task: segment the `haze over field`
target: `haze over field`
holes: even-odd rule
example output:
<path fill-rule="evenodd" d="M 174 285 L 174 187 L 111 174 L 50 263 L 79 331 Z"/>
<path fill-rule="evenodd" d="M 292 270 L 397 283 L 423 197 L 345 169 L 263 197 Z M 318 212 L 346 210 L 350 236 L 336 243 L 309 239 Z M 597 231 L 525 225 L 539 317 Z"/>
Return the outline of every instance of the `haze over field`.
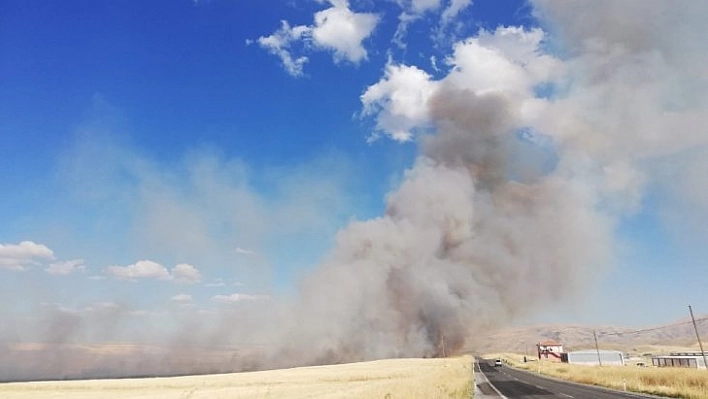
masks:
<path fill-rule="evenodd" d="M 708 206 L 708 45 L 700 33 L 708 12 L 705 1 L 482 1 L 297 1 L 286 4 L 188 0 L 112 6 L 85 1 L 50 7 L 21 0 L 0 5 L 2 90 L 0 116 L 0 218 L 0 286 L 1 312 L 0 379 L 52 378 L 240 370 L 388 358 L 442 356 L 462 348 L 469 337 L 489 328 L 559 313 L 590 321 L 660 322 L 683 314 L 687 300 L 701 313 L 708 307 L 704 293 Z M 128 357 L 75 348 L 108 342 L 128 343 Z M 680 298 L 665 287 L 679 287 Z"/>

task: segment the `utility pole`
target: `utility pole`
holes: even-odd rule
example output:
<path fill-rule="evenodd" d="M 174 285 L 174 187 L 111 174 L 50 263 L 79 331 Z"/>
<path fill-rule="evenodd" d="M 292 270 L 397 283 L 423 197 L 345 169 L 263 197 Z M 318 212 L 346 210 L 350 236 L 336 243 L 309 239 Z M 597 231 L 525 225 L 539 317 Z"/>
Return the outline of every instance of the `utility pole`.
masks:
<path fill-rule="evenodd" d="M 443 358 L 446 358 L 445 342 L 444 338 L 444 334 L 441 334 L 441 340 L 442 348 Z"/>
<path fill-rule="evenodd" d="M 594 340 L 596 348 L 597 355 L 599 364 L 599 366 L 602 366 L 601 358 L 599 349 L 597 337 L 596 330 L 593 330 Z"/>
<path fill-rule="evenodd" d="M 692 310 L 691 305 L 688 305 L 688 306 L 694 329 L 699 345 L 704 362 L 704 364 L 708 371 L 708 361 L 706 361 L 706 354 L 703 348 L 703 347 L 699 334 L 694 316 Z"/>

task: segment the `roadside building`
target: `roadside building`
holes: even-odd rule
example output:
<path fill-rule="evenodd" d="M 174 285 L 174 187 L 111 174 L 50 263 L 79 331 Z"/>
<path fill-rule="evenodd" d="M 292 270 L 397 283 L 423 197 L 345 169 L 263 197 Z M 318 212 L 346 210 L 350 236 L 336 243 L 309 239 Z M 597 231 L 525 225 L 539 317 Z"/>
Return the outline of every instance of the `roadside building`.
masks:
<path fill-rule="evenodd" d="M 625 366 L 624 357 L 621 351 L 607 350 L 599 350 L 599 356 L 597 350 L 583 350 L 579 351 L 567 352 L 567 362 L 571 364 L 576 364 L 594 366 L 602 365 L 603 366 L 611 365 L 618 366 Z"/>
<path fill-rule="evenodd" d="M 545 360 L 561 362 L 562 358 L 563 350 L 563 346 L 561 343 L 551 340 L 547 340 L 538 343 L 537 348 L 538 356 L 539 360 Z"/>
<path fill-rule="evenodd" d="M 704 358 L 700 352 L 694 353 L 681 352 L 679 353 L 670 353 L 670 355 L 652 356 L 652 365 L 658 367 L 676 367 L 691 368 L 706 369 Z"/>

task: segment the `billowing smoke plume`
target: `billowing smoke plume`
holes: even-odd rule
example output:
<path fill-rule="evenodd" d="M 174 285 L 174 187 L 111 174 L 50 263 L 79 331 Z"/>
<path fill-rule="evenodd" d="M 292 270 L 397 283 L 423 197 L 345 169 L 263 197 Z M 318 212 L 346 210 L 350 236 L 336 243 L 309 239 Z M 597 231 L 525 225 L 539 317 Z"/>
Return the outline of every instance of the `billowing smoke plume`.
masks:
<path fill-rule="evenodd" d="M 354 223 L 339 233 L 336 248 L 324 265 L 305 281 L 302 291 L 302 301 L 296 309 L 296 325 L 287 332 L 286 358 L 316 362 L 327 362 L 398 356 L 437 356 L 458 350 L 476 330 L 497 325 L 533 308 L 569 293 L 609 262 L 611 229 L 610 221 L 599 212 L 594 198 L 572 182 L 552 172 L 527 175 L 523 174 L 533 161 L 512 152 L 519 139 L 515 105 L 503 93 L 493 92 L 481 94 L 452 87 L 441 87 L 427 102 L 436 133 L 423 138 L 421 155 L 396 191 L 388 196 L 385 216 L 377 219 Z"/>
<path fill-rule="evenodd" d="M 416 139 L 420 144 L 420 155 L 398 189 L 389 195 L 385 215 L 377 219 L 354 223 L 339 233 L 336 248 L 323 266 L 305 281 L 299 306 L 293 311 L 296 322 L 286 333 L 284 349 L 277 357 L 304 362 L 326 362 L 395 356 L 440 356 L 444 342 L 449 352 L 458 348 L 479 329 L 513 319 L 517 315 L 571 294 L 613 262 L 613 230 L 616 219 L 639 209 L 647 185 L 661 186 L 667 183 L 648 176 L 652 168 L 677 168 L 669 159 L 708 144 L 707 87 L 705 42 L 684 25 L 708 14 L 705 5 L 690 1 L 655 12 L 639 3 L 605 2 L 611 13 L 596 4 L 540 1 L 536 12 L 565 38 L 570 57 L 564 60 L 549 55 L 543 48 L 549 45 L 542 30 L 502 27 L 458 43 L 448 61 L 452 71 L 438 82 L 416 67 L 391 64 L 384 78 L 364 93 L 365 112 L 377 117 L 379 133 L 395 140 Z M 614 18 L 634 20 L 628 25 L 613 22 Z"/>
<path fill-rule="evenodd" d="M 265 302 L 223 314 L 219 327 L 209 329 L 189 320 L 175 344 L 182 351 L 202 345 L 261 341 L 264 347 L 229 358 L 226 368 L 249 369 L 405 356 L 437 356 L 460 349 L 478 330 L 507 322 L 518 315 L 571 294 L 613 262 L 613 229 L 617 219 L 640 209 L 647 188 L 666 191 L 675 202 L 708 215 L 708 194 L 704 185 L 708 143 L 708 49 L 701 35 L 708 10 L 704 0 L 645 4 L 641 1 L 610 1 L 576 2 L 535 0 L 535 12 L 552 36 L 539 29 L 501 27 L 458 42 L 447 61 L 451 71 L 438 81 L 419 68 L 390 62 L 382 79 L 363 93 L 364 113 L 376 119 L 374 139 L 415 140 L 420 149 L 418 157 L 397 188 L 387 196 L 385 214 L 373 220 L 355 221 L 338 233 L 333 251 L 303 282 L 293 303 Z M 160 363 L 146 360 L 137 369 L 147 373 Z M 210 371 L 193 364 L 172 371 Z M 62 320 L 62 328 L 78 328 L 79 320 Z M 564 58 L 550 55 L 548 48 L 564 49 Z M 155 356 L 143 353 L 136 357 L 155 360 Z M 173 357 L 162 355 L 165 364 Z"/>

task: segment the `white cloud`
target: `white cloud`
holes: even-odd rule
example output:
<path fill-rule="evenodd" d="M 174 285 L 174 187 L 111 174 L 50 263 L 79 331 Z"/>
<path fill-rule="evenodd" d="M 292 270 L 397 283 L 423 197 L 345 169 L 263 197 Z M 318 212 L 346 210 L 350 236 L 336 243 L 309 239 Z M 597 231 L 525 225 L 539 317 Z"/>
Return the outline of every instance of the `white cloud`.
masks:
<path fill-rule="evenodd" d="M 560 61 L 540 51 L 540 46 L 545 34 L 539 29 L 528 30 L 518 27 L 499 27 L 493 32 L 481 30 L 477 36 L 457 43 L 454 47 L 454 54 L 446 60 L 453 66 L 453 70 L 446 79 L 457 88 L 473 90 L 476 94 L 484 94 L 492 91 L 502 92 L 529 97 L 533 95 L 532 90 L 535 85 L 557 75 L 561 67 Z"/>
<path fill-rule="evenodd" d="M 416 15 L 422 14 L 426 12 L 436 10 L 440 8 L 443 0 L 397 0 L 397 4 L 408 13 Z"/>
<path fill-rule="evenodd" d="M 182 263 L 175 266 L 172 271 L 172 277 L 176 282 L 183 283 L 189 283 L 191 284 L 199 282 L 201 279 L 201 274 L 198 269 L 191 265 Z"/>
<path fill-rule="evenodd" d="M 353 63 L 357 63 L 367 58 L 367 52 L 361 43 L 372 34 L 379 21 L 378 15 L 367 13 L 356 13 L 350 10 L 347 2 L 343 0 L 329 0 L 334 7 L 315 13 L 315 25 L 312 29 L 312 38 L 317 46 L 334 51 L 335 61 L 347 60 Z"/>
<path fill-rule="evenodd" d="M 153 279 L 166 280 L 171 280 L 180 283 L 195 283 L 199 282 L 201 278 L 201 274 L 198 269 L 191 265 L 186 263 L 177 265 L 170 271 L 165 267 L 158 263 L 148 260 L 142 260 L 133 264 L 125 266 L 110 266 L 105 270 L 107 274 L 115 278 L 123 280 Z"/>
<path fill-rule="evenodd" d="M 17 270 L 23 270 L 29 266 L 38 264 L 42 260 L 50 260 L 54 259 L 54 255 L 53 251 L 43 244 L 38 244 L 32 241 L 23 241 L 18 244 L 0 244 L 0 269 Z"/>
<path fill-rule="evenodd" d="M 304 56 L 294 58 L 290 52 L 291 43 L 298 41 L 309 31 L 309 28 L 302 26 L 298 26 L 291 28 L 287 21 L 282 21 L 281 28 L 269 36 L 260 37 L 258 40 L 259 45 L 273 54 L 279 57 L 286 71 L 293 76 L 298 77 L 303 75 L 303 66 L 309 59 Z"/>
<path fill-rule="evenodd" d="M 106 273 L 118 279 L 132 280 L 150 278 L 166 280 L 171 278 L 169 271 L 163 266 L 155 262 L 147 260 L 142 260 L 127 266 L 110 266 L 106 269 Z"/>
<path fill-rule="evenodd" d="M 392 43 L 396 44 L 399 48 L 404 49 L 407 47 L 405 40 L 405 38 L 408 32 L 408 26 L 420 17 L 405 13 L 399 14 L 399 23 L 392 39 Z"/>
<path fill-rule="evenodd" d="M 424 126 L 429 120 L 427 102 L 436 90 L 436 85 L 426 72 L 414 66 L 397 65 L 389 64 L 386 69 L 385 76 L 377 83 L 369 87 L 360 98 L 364 106 L 363 115 L 376 115 L 376 129 L 397 141 L 406 141 L 411 139 L 413 130 Z"/>
<path fill-rule="evenodd" d="M 253 301 L 267 299 L 269 298 L 267 296 L 259 295 L 251 295 L 245 294 L 236 293 L 229 295 L 216 295 L 211 298 L 212 302 L 223 303 L 234 303 L 246 301 Z"/>
<path fill-rule="evenodd" d="M 114 313 L 125 310 L 124 307 L 114 302 L 107 301 L 109 302 L 98 302 L 90 304 L 82 308 L 73 308 L 61 305 L 60 303 L 41 303 L 45 308 L 54 309 L 61 312 L 66 313 L 77 314 L 75 315 L 84 314 L 110 313 Z"/>
<path fill-rule="evenodd" d="M 226 283 L 220 278 L 218 278 L 213 281 L 213 282 L 204 284 L 207 287 L 221 287 L 226 285 Z"/>
<path fill-rule="evenodd" d="M 423 18 L 424 15 L 430 13 L 440 13 L 440 21 L 438 31 L 434 36 L 440 36 L 443 29 L 449 25 L 461 11 L 472 5 L 472 0 L 450 0 L 446 7 L 441 12 L 440 10 L 443 6 L 443 0 L 397 0 L 397 3 L 403 10 L 399 16 L 399 22 L 392 41 L 401 48 L 406 48 L 405 38 L 407 34 L 409 25 Z"/>
<path fill-rule="evenodd" d="M 116 303 L 112 302 L 100 302 L 89 305 L 81 310 L 84 312 L 112 312 L 122 310 L 122 307 Z"/>
<path fill-rule="evenodd" d="M 433 54 L 431 57 L 430 55 L 430 63 L 432 68 L 437 72 L 441 72 L 441 70 L 438 66 L 437 62 L 437 56 L 436 58 Z"/>
<path fill-rule="evenodd" d="M 472 0 L 451 0 L 449 5 L 443 12 L 441 18 L 443 24 L 447 24 L 459 14 L 463 10 L 468 7 L 472 4 Z"/>
<path fill-rule="evenodd" d="M 254 256 L 258 254 L 256 252 L 252 250 L 246 249 L 239 247 L 238 246 L 235 250 L 236 253 L 243 255 L 250 256 Z"/>
<path fill-rule="evenodd" d="M 440 10 L 443 5 L 443 0 L 397 0 L 398 5 L 403 9 L 405 13 L 415 16 L 419 16 L 425 13 Z M 458 13 L 472 4 L 472 0 L 450 0 L 447 6 L 442 12 L 441 18 L 443 22 L 447 22 L 459 14 Z"/>
<path fill-rule="evenodd" d="M 555 79 L 562 75 L 564 67 L 561 61 L 540 51 L 545 32 L 539 29 L 528 30 L 518 27 L 499 27 L 493 32 L 482 30 L 475 36 L 454 44 L 453 54 L 445 59 L 452 68 L 446 77 L 436 82 L 428 73 L 414 66 L 389 64 L 380 81 L 368 87 L 361 97 L 364 116 L 375 116 L 377 132 L 382 133 L 397 141 L 411 140 L 415 131 L 429 125 L 430 119 L 428 101 L 443 87 L 468 90 L 478 95 L 493 93 L 502 94 L 515 103 L 521 121 L 529 123 L 540 115 L 546 105 L 546 101 L 535 96 L 534 90 L 537 85 Z"/>
<path fill-rule="evenodd" d="M 309 59 L 305 56 L 295 57 L 292 53 L 292 44 L 302 41 L 306 47 L 317 48 L 333 52 L 335 62 L 348 61 L 356 64 L 367 58 L 367 52 L 362 43 L 367 38 L 372 34 L 379 21 L 377 14 L 352 12 L 346 0 L 328 0 L 333 7 L 314 13 L 314 25 L 310 26 L 303 25 L 291 27 L 287 21 L 282 21 L 280 29 L 268 36 L 258 38 L 259 45 L 273 54 L 279 57 L 286 71 L 291 75 L 296 77 L 303 76 L 303 66 Z"/>
<path fill-rule="evenodd" d="M 170 300 L 177 302 L 182 302 L 180 303 L 188 302 L 192 302 L 193 299 L 191 295 L 187 294 L 179 294 L 170 298 Z"/>
<path fill-rule="evenodd" d="M 52 263 L 44 270 L 48 273 L 54 275 L 67 275 L 76 272 L 85 270 L 84 259 L 74 259 L 76 260 L 71 260 L 53 263 Z"/>

